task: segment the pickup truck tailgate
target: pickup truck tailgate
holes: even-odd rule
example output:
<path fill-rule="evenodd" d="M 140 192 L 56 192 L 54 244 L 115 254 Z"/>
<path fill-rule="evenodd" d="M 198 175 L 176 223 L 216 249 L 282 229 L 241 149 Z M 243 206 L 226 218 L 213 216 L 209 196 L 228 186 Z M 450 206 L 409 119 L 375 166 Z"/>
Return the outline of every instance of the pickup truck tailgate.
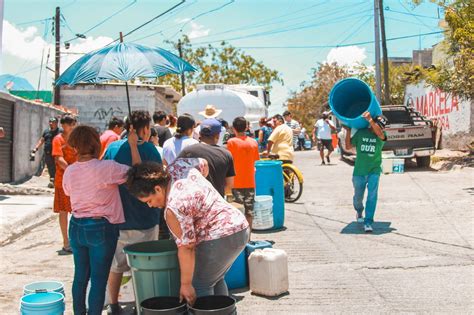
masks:
<path fill-rule="evenodd" d="M 406 155 L 411 154 L 412 149 L 429 148 L 434 148 L 434 142 L 431 127 L 427 125 L 407 126 L 394 126 L 392 125 L 385 129 L 387 136 L 387 140 L 384 146 L 383 151 L 393 150 L 395 155 Z"/>

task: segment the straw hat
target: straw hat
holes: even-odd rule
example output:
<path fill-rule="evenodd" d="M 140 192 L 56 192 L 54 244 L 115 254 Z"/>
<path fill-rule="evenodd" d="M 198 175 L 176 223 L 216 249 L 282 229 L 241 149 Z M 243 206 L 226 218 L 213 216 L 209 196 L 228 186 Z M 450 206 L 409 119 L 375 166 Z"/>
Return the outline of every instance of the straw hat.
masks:
<path fill-rule="evenodd" d="M 214 118 L 221 114 L 223 110 L 219 109 L 215 109 L 217 108 L 213 105 L 206 105 L 205 110 L 198 113 L 201 115 L 207 118 Z"/>

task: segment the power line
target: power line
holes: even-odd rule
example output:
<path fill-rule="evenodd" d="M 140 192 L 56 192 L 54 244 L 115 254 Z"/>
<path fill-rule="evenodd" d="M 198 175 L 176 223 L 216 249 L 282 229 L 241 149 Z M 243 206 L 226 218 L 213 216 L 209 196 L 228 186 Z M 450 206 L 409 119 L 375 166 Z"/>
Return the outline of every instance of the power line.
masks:
<path fill-rule="evenodd" d="M 182 5 L 187 0 L 181 0 L 181 2 L 180 2 L 169 9 L 163 12 L 144 23 L 132 30 L 122 36 L 122 38 L 126 38 L 125 37 L 130 35 L 141 28 L 149 24 L 160 17 L 170 12 L 176 8 Z M 106 45 L 107 46 L 111 44 L 120 40 L 120 38 L 118 38 Z"/>
<path fill-rule="evenodd" d="M 402 7 L 406 10 L 408 14 L 414 17 L 422 24 L 429 29 L 431 29 L 433 28 L 429 26 L 415 14 L 408 9 L 402 2 L 403 1 L 399 0 L 398 1 Z"/>
<path fill-rule="evenodd" d="M 179 30 L 172 36 L 166 39 L 169 40 L 170 40 L 174 38 L 178 33 L 182 32 L 184 27 L 188 24 L 202 16 L 218 11 L 231 4 L 235 2 L 235 0 L 229 0 L 228 2 L 222 5 L 210 10 L 204 12 L 197 15 L 193 17 L 189 20 L 184 23 L 183 24 Z"/>
<path fill-rule="evenodd" d="M 442 18 L 436 17 L 423 15 L 412 13 L 409 9 L 405 7 L 401 1 L 400 2 L 400 3 L 402 6 L 407 12 L 405 12 L 394 10 L 389 7 L 388 6 L 384 8 L 384 10 L 400 14 L 412 16 L 417 17 L 432 19 L 439 20 Z"/>
<path fill-rule="evenodd" d="M 234 46 L 235 48 L 244 49 L 311 49 L 316 48 L 314 49 L 325 48 L 335 48 L 352 46 L 372 44 L 376 41 L 372 40 L 370 41 L 364 41 L 338 45 L 306 45 L 284 46 Z M 435 31 L 437 32 L 432 32 L 419 34 L 402 36 L 390 38 L 387 39 L 387 41 L 392 41 L 405 39 L 438 34 L 444 33 L 446 31 Z M 216 47 L 216 49 L 220 49 L 220 47 Z"/>
<path fill-rule="evenodd" d="M 16 24 L 17 26 L 30 24 L 39 23 L 39 22 L 44 23 L 49 20 L 53 20 L 53 18 L 51 17 L 49 18 L 47 18 L 35 20 L 24 22 L 18 23 Z"/>
<path fill-rule="evenodd" d="M 367 21 L 368 23 L 372 18 L 372 17 L 370 14 L 365 20 L 363 16 L 361 19 L 362 23 L 356 28 L 355 28 L 353 32 L 352 32 L 348 35 L 341 41 L 340 41 L 338 45 L 340 45 L 360 31 L 361 28 L 366 25 Z"/>
<path fill-rule="evenodd" d="M 85 31 L 81 33 L 82 35 L 86 34 L 96 28 L 102 25 L 106 22 L 122 12 L 126 10 L 137 2 L 137 0 L 132 0 L 132 2 L 115 12 L 111 15 Z M 76 37 L 70 39 L 65 42 L 70 42 L 79 38 L 81 37 L 76 35 Z"/>
<path fill-rule="evenodd" d="M 218 42 L 235 40 L 239 40 L 249 38 L 257 37 L 276 34 L 288 32 L 298 30 L 316 27 L 318 26 L 331 24 L 343 21 L 349 19 L 359 16 L 357 14 L 367 13 L 369 11 L 373 11 L 370 9 L 366 10 L 356 13 L 352 13 L 336 18 L 338 19 L 330 18 L 329 20 L 321 21 L 317 23 L 305 25 L 297 27 L 289 28 L 285 28 L 268 31 L 255 33 L 247 35 L 239 36 L 231 38 L 195 43 L 197 45 L 210 44 Z"/>

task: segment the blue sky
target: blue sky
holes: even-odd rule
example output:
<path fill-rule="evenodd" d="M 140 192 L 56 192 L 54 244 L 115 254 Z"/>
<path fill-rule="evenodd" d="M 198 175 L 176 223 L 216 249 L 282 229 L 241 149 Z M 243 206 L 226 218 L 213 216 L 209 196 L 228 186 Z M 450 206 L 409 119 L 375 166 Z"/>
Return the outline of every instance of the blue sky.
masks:
<path fill-rule="evenodd" d="M 275 84 L 272 93 L 272 113 L 280 110 L 290 91 L 298 89 L 300 82 L 310 79 L 310 70 L 320 62 L 329 60 L 350 65 L 355 62 L 362 62 L 369 65 L 374 63 L 374 43 L 360 44 L 374 39 L 373 24 L 373 0 L 234 0 L 187 0 L 184 4 L 127 37 L 125 41 L 136 41 L 144 44 L 171 48 L 163 42 L 167 39 L 177 39 L 182 33 L 191 36 L 193 45 L 216 44 L 221 40 L 225 40 L 280 72 L 285 85 Z M 61 49 L 66 52 L 87 52 L 105 45 L 117 37 L 120 31 L 126 33 L 176 4 L 178 0 L 173 1 L 129 0 L 100 1 L 78 0 L 50 1 L 5 0 L 3 29 L 2 66 L 1 73 L 17 74 L 26 78 L 36 87 L 38 83 L 42 53 L 44 64 L 50 49 L 49 61 L 53 67 L 54 52 L 51 31 L 51 21 L 38 21 L 54 16 L 55 6 L 60 6 L 65 20 L 61 29 L 63 42 L 74 38 L 76 33 L 86 33 L 87 39 L 72 39 L 70 50 Z M 409 0 L 384 0 L 387 39 L 439 31 L 438 18 L 443 16 L 436 5 L 428 1 L 415 8 Z M 389 56 L 411 56 L 413 49 L 428 48 L 443 38 L 439 34 L 389 41 L 388 46 Z M 47 89 L 51 82 L 51 71 L 42 69 L 41 89 Z M 63 55 L 63 70 L 80 55 Z M 354 43 L 358 44 L 335 49 L 335 46 L 348 45 Z M 272 48 L 255 48 L 264 46 Z"/>

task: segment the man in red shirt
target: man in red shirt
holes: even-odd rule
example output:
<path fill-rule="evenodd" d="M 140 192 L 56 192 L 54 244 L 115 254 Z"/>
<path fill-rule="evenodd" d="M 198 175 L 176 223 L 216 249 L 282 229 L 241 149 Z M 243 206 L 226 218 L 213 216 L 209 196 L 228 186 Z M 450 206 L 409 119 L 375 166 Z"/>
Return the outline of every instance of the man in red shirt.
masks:
<path fill-rule="evenodd" d="M 121 134 L 124 129 L 124 121 L 121 119 L 116 117 L 112 117 L 109 123 L 108 128 L 100 137 L 101 147 L 101 151 L 99 156 L 101 160 L 109 144 L 115 141 L 120 140 L 120 136 Z"/>
<path fill-rule="evenodd" d="M 234 166 L 236 175 L 234 179 L 234 187 L 232 191 L 235 201 L 244 205 L 245 211 L 245 215 L 251 229 L 252 225 L 253 217 L 253 210 L 255 194 L 255 161 L 259 160 L 259 155 L 258 144 L 253 138 L 246 136 L 247 120 L 243 117 L 236 117 L 233 122 L 233 129 L 236 136 L 228 140 L 227 147 L 234 159 Z"/>

